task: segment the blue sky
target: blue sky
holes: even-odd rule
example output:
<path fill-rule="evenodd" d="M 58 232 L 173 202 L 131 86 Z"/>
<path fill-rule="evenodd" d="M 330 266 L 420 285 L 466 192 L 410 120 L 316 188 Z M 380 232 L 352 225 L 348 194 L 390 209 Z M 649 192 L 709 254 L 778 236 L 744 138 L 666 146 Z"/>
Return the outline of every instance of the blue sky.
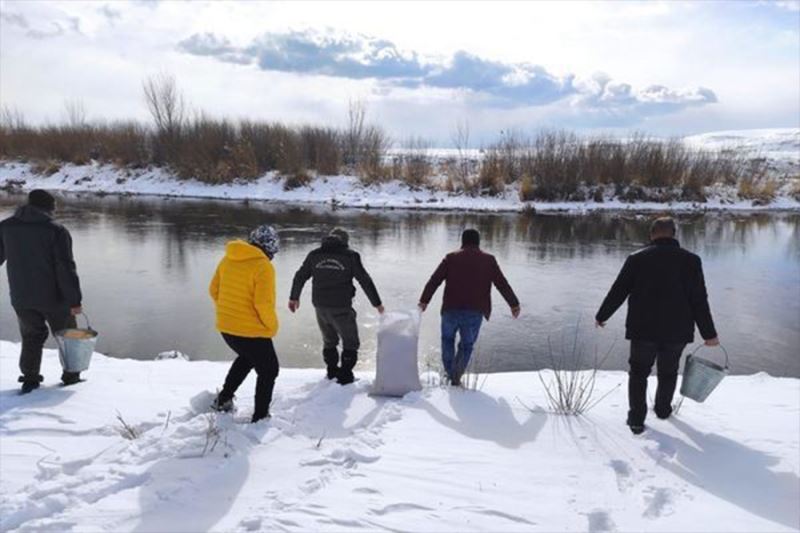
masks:
<path fill-rule="evenodd" d="M 277 120 L 293 123 L 343 124 L 349 100 L 366 101 L 371 120 L 382 125 L 398 140 L 415 134 L 446 145 L 456 123 L 468 121 L 475 143 L 488 142 L 502 131 L 560 127 L 592 132 L 646 131 L 663 136 L 729 129 L 800 127 L 800 1 L 673 2 L 446 2 L 324 3 L 120 1 L 106 2 L 34 2 L 1 0 L 0 5 L 0 103 L 20 110 L 32 121 L 56 121 L 63 117 L 65 100 L 82 100 L 92 119 L 148 118 L 141 94 L 141 79 L 159 72 L 173 73 L 191 106 L 212 116 Z"/>

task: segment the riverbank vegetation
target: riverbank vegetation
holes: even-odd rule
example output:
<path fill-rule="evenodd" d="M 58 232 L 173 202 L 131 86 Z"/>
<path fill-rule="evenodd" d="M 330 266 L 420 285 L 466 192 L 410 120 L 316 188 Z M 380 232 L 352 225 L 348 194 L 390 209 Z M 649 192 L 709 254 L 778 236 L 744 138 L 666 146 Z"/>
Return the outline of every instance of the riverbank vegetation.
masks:
<path fill-rule="evenodd" d="M 780 185 L 770 173 L 765 159 L 746 156 L 731 150 L 708 151 L 691 148 L 678 139 L 664 140 L 637 134 L 631 138 L 583 137 L 569 131 L 549 130 L 529 136 L 516 132 L 502 132 L 499 141 L 478 151 L 470 149 L 469 126 L 465 122 L 455 127 L 452 140 L 456 149 L 445 155 L 433 152 L 429 141 L 417 138 L 395 143 L 382 127 L 367 122 L 367 107 L 361 102 L 351 102 L 345 127 L 305 125 L 295 126 L 280 123 L 218 119 L 190 109 L 172 77 L 160 74 L 143 82 L 144 101 L 153 120 L 149 123 L 130 121 L 108 123 L 88 122 L 85 108 L 79 100 L 65 104 L 66 119 L 60 124 L 30 126 L 21 114 L 6 107 L 0 116 L 0 159 L 30 161 L 36 174 L 53 175 L 65 162 L 79 165 L 94 161 L 130 169 L 150 167 L 167 168 L 179 178 L 215 184 L 254 180 L 272 171 L 283 180 L 286 190 L 306 186 L 317 176 L 354 175 L 366 186 L 397 179 L 413 189 L 434 188 L 471 196 L 499 196 L 512 186 L 523 201 L 598 201 L 611 197 L 627 201 L 705 201 L 705 188 L 721 184 L 736 188 L 741 198 L 770 203 Z"/>

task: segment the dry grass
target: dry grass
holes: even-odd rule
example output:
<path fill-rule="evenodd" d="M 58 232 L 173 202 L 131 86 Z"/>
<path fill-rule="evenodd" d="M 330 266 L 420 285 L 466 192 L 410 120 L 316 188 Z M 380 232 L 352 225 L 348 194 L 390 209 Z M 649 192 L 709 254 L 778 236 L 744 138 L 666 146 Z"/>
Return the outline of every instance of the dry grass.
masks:
<path fill-rule="evenodd" d="M 612 392 L 616 387 L 607 392 L 602 396 L 596 398 L 596 374 L 610 354 L 613 347 L 600 359 L 595 351 L 594 358 L 588 359 L 579 340 L 579 325 L 578 323 L 571 343 L 564 342 L 560 353 L 556 355 L 548 336 L 548 348 L 551 368 L 549 371 L 550 377 L 548 381 L 544 376 L 546 371 L 537 372 L 539 379 L 545 391 L 549 406 L 554 413 L 566 415 L 577 416 L 584 414 L 595 406 Z"/>
<path fill-rule="evenodd" d="M 740 180 L 738 186 L 738 194 L 740 198 L 745 199 L 752 200 L 754 205 L 765 205 L 770 203 L 775 199 L 780 184 L 775 179 L 760 178 L 762 179 L 748 177 Z"/>

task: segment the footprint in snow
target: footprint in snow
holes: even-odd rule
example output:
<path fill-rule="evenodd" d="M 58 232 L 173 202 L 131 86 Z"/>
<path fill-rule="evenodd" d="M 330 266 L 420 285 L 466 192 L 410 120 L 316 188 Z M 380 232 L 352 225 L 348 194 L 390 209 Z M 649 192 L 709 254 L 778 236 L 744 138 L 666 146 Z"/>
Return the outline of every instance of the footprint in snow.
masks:
<path fill-rule="evenodd" d="M 674 501 L 674 491 L 667 488 L 650 486 L 646 491 L 645 500 L 647 505 L 643 514 L 644 517 L 652 519 L 661 517 L 662 515 L 671 514 Z"/>
<path fill-rule="evenodd" d="M 630 465 L 626 462 L 622 460 L 611 460 L 609 465 L 613 470 L 615 474 L 619 492 L 625 492 L 633 486 L 632 471 Z"/>
<path fill-rule="evenodd" d="M 615 531 L 616 527 L 608 512 L 601 510 L 597 510 L 587 514 L 588 526 L 588 530 L 590 533 Z"/>

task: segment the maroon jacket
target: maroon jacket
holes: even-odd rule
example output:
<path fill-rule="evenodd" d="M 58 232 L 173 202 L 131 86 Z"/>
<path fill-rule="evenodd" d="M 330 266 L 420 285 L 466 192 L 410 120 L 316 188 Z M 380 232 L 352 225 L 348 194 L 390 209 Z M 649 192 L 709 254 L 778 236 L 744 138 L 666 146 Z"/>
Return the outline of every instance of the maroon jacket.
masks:
<path fill-rule="evenodd" d="M 460 250 L 446 255 L 426 285 L 420 299 L 421 303 L 428 304 L 441 283 L 445 282 L 442 312 L 450 310 L 472 310 L 481 312 L 488 320 L 491 313 L 491 285 L 495 285 L 510 307 L 519 307 L 519 302 L 493 255 L 481 251 L 478 246 L 466 246 Z"/>

